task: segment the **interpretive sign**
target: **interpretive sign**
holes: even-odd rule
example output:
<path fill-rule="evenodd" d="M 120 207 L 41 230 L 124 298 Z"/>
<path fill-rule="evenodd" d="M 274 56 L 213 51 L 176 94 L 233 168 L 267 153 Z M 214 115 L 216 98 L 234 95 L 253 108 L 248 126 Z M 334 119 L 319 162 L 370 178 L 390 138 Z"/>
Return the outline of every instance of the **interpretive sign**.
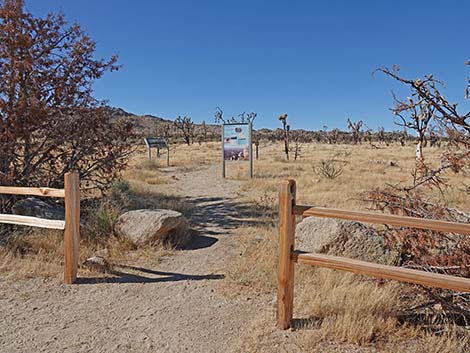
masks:
<path fill-rule="evenodd" d="M 222 124 L 222 175 L 225 179 L 225 161 L 249 161 L 249 173 L 251 178 L 253 172 L 252 145 L 252 127 L 251 123 L 237 123 L 233 124 Z"/>
<path fill-rule="evenodd" d="M 157 157 L 160 157 L 160 150 L 162 149 L 166 149 L 167 153 L 167 166 L 169 166 L 169 146 L 168 141 L 163 138 L 159 138 L 147 137 L 143 139 L 148 149 L 148 157 L 150 161 L 152 159 L 151 148 L 156 148 L 157 150 Z"/>

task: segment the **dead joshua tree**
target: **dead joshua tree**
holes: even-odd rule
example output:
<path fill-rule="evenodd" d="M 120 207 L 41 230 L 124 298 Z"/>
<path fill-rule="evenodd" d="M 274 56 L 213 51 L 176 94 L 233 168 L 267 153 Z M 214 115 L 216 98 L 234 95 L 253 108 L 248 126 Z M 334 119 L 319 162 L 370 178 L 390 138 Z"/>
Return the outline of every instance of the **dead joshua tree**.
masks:
<path fill-rule="evenodd" d="M 385 145 L 386 141 L 385 133 L 385 129 L 384 127 L 380 127 L 377 133 L 377 139 L 379 143 L 384 143 Z"/>
<path fill-rule="evenodd" d="M 162 137 L 169 143 L 170 138 L 172 133 L 172 126 L 168 123 L 159 123 L 156 128 L 155 130 L 156 136 L 161 137 Z"/>
<path fill-rule="evenodd" d="M 332 130 L 328 133 L 327 139 L 328 137 L 328 143 L 331 144 L 337 144 L 339 141 L 340 133 L 339 129 L 336 128 Z"/>
<path fill-rule="evenodd" d="M 240 114 L 236 117 L 233 116 L 229 118 L 224 118 L 222 108 L 216 107 L 216 111 L 214 115 L 216 124 L 217 123 L 229 124 L 234 123 L 232 124 L 239 123 L 253 123 L 257 116 L 257 113 L 253 112 L 249 112 L 249 113 L 244 112 Z"/>
<path fill-rule="evenodd" d="M 398 74 L 399 69 L 395 67 L 377 69 L 381 72 L 410 88 L 412 96 L 404 101 L 394 97 L 395 108 L 402 119 L 402 125 L 412 128 L 422 134 L 419 138 L 420 145 L 426 142 L 424 132 L 431 126 L 438 126 L 448 142 L 437 164 L 432 165 L 421 160 L 413 172 L 411 185 L 401 186 L 396 185 L 372 190 L 368 193 L 368 198 L 378 210 L 386 210 L 395 214 L 460 222 L 470 222 L 470 215 L 460 210 L 448 207 L 438 199 L 424 198 L 422 191 L 426 188 L 437 188 L 442 194 L 446 193 L 447 182 L 444 172 L 468 172 L 470 168 L 470 112 L 460 113 L 456 103 L 449 103 L 440 90 L 442 82 L 429 75 L 416 79 L 407 79 Z M 387 245 L 399 251 L 398 265 L 438 272 L 464 276 L 470 276 L 470 241 L 468 237 L 455 234 L 441 234 L 437 232 L 406 228 L 391 228 L 385 234 Z M 428 310 L 427 318 L 435 325 L 441 322 L 450 322 L 459 325 L 467 325 L 470 321 L 470 296 L 466 293 L 456 293 L 428 288 L 424 294 L 428 301 L 419 308 Z M 469 86 L 464 90 L 467 99 Z M 416 317 L 416 312 L 411 311 L 411 316 Z M 437 304 L 440 309 L 435 309 Z"/>
<path fill-rule="evenodd" d="M 295 139 L 294 140 L 294 145 L 292 149 L 294 154 L 294 160 L 296 160 L 301 156 L 302 152 L 302 144 L 299 140 Z"/>
<path fill-rule="evenodd" d="M 287 123 L 287 119 L 288 115 L 285 113 L 281 115 L 277 118 L 282 122 L 283 128 L 284 150 L 285 151 L 286 159 L 289 160 L 289 135 L 290 127 Z"/>
<path fill-rule="evenodd" d="M 352 122 L 348 117 L 347 121 L 348 127 L 351 133 L 351 136 L 354 144 L 362 143 L 361 142 L 361 135 L 360 130 L 362 127 L 363 123 L 361 120 L 356 122 Z"/>
<path fill-rule="evenodd" d="M 195 127 L 194 123 L 190 117 L 186 116 L 182 117 L 180 116 L 174 120 L 174 126 L 182 133 L 184 141 L 189 146 L 190 146 L 193 140 L 194 136 L 194 131 Z"/>
<path fill-rule="evenodd" d="M 259 146 L 260 142 L 259 139 L 258 134 L 253 134 L 253 143 L 255 146 L 255 156 L 256 160 L 258 160 L 259 154 Z"/>
<path fill-rule="evenodd" d="M 207 142 L 207 127 L 205 121 L 202 121 L 201 126 L 202 134 L 202 138 L 204 142 Z"/>
<path fill-rule="evenodd" d="M 433 121 L 447 120 L 451 123 L 453 118 L 456 122 L 461 121 L 461 117 L 456 117 L 458 114 L 455 106 L 450 105 L 444 98 L 439 91 L 439 87 L 443 83 L 437 80 L 431 75 L 425 76 L 424 80 L 419 79 L 413 80 L 409 80 L 402 78 L 397 75 L 399 68 L 395 67 L 391 69 L 385 68 L 381 68 L 377 70 L 405 84 L 410 85 L 412 91 L 410 96 L 405 99 L 399 99 L 393 92 L 394 107 L 391 109 L 395 116 L 399 117 L 402 122 L 396 122 L 397 125 L 414 130 L 418 136 L 416 151 L 416 155 L 417 163 L 424 163 L 424 158 L 423 149 L 427 143 L 427 134 Z M 446 115 L 451 116 L 451 121 L 446 118 L 442 119 Z"/>

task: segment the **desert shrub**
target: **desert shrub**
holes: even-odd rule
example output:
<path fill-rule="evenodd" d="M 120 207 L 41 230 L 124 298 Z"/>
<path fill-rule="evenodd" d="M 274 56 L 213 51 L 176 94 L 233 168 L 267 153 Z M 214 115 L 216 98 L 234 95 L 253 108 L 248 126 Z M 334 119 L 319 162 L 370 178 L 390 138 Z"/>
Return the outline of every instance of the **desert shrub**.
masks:
<path fill-rule="evenodd" d="M 343 173 L 343 169 L 347 162 L 343 159 L 341 159 L 341 154 L 337 153 L 329 156 L 325 159 L 322 159 L 317 163 L 313 165 L 313 172 L 318 176 L 324 178 L 330 179 L 334 179 L 338 177 Z"/>

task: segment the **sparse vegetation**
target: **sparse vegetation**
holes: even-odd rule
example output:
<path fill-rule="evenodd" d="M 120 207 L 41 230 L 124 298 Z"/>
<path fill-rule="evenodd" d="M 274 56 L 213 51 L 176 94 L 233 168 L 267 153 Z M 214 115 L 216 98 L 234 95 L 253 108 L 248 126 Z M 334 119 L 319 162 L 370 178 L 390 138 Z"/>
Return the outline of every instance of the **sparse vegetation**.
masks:
<path fill-rule="evenodd" d="M 148 330 L 155 328 L 154 317 L 164 317 L 165 324 L 176 323 L 158 331 L 158 338 L 196 317 L 199 321 L 211 310 L 222 316 L 202 327 L 222 341 L 232 339 L 230 349 L 244 352 L 314 351 L 395 352 L 399 351 L 464 353 L 470 351 L 470 294 L 428 288 L 299 265 L 295 269 L 295 319 L 289 332 L 275 331 L 273 299 L 277 284 L 278 244 L 278 185 L 282 179 L 296 178 L 298 190 L 297 203 L 353 210 L 375 210 L 400 215 L 470 223 L 470 112 L 462 113 L 442 95 L 442 83 L 431 75 L 412 80 L 401 76 L 397 67 L 376 70 L 410 89 L 410 97 L 404 99 L 393 95 L 395 116 L 402 131 L 371 130 L 361 121 L 346 120 L 346 125 L 314 131 L 291 129 L 285 113 L 278 117 L 280 128 L 255 130 L 256 159 L 253 179 L 246 180 L 247 163 L 227 162 L 226 180 L 217 179 L 221 130 L 219 125 L 196 123 L 190 116 L 178 116 L 173 122 L 149 115 L 139 116 L 106 105 L 93 96 L 92 84 L 106 73 L 118 70 L 117 57 L 94 59 L 96 45 L 77 24 L 69 25 L 62 14 L 37 18 L 26 10 L 21 0 L 0 0 L 0 185 L 37 185 L 61 188 L 64 172 L 78 171 L 82 181 L 79 264 L 82 286 L 68 287 L 58 285 L 64 264 L 64 232 L 0 225 L 0 288 L 8 292 L 1 304 L 9 307 L 3 330 L 9 329 L 13 316 L 16 324 L 8 335 L 15 336 L 33 312 L 63 324 L 59 329 L 66 331 L 71 322 L 107 331 L 114 322 L 124 323 L 118 329 L 133 328 L 143 334 L 138 340 L 148 344 Z M 470 277 L 470 237 L 416 229 L 379 226 L 360 239 L 376 238 L 380 253 L 392 254 L 383 261 L 398 266 L 465 277 Z M 158 159 L 147 160 L 141 136 L 156 135 L 173 144 L 167 151 L 173 166 L 162 167 Z M 194 241 L 178 250 L 155 240 L 153 230 L 158 227 L 176 235 L 175 219 L 181 220 L 181 235 Z M 135 211 L 131 231 L 142 225 L 148 237 L 138 243 L 121 230 L 124 212 Z M 227 117 L 219 107 L 215 113 L 215 123 L 253 123 L 258 113 L 252 112 Z M 45 321 L 35 321 L 34 338 L 21 340 L 35 345 L 45 338 L 50 349 L 58 337 L 40 332 Z M 82 265 L 91 257 L 101 256 L 107 267 L 106 274 Z M 160 213 L 172 220 L 161 226 L 138 217 Z M 17 197 L 1 196 L 0 212 L 10 211 Z M 96 320 L 73 316 L 83 310 L 76 304 L 89 305 Z M 106 282 L 90 291 L 84 284 L 98 280 Z M 285 260 L 292 259 L 289 245 L 285 247 Z M 337 239 L 353 233 L 342 229 Z M 168 254 L 178 254 L 167 261 L 159 261 Z M 323 225 L 312 236 L 325 234 Z M 150 344 L 145 349 L 168 349 Z M 86 337 L 72 328 L 74 337 Z M 136 348 L 119 344 L 116 349 Z M 470 80 L 464 92 L 468 99 Z M 114 315 L 100 320 L 103 313 Z M 216 330 L 225 330 L 221 339 Z M 68 346 L 73 347 L 82 342 L 74 341 Z M 285 208 L 292 203 L 285 197 Z M 21 321 L 14 317 L 21 310 Z"/>
<path fill-rule="evenodd" d="M 329 156 L 325 159 L 321 159 L 316 165 L 313 165 L 313 170 L 316 175 L 320 177 L 330 179 L 334 179 L 338 177 L 343 173 L 343 169 L 347 162 L 343 159 L 341 159 L 341 154 L 335 154 Z"/>

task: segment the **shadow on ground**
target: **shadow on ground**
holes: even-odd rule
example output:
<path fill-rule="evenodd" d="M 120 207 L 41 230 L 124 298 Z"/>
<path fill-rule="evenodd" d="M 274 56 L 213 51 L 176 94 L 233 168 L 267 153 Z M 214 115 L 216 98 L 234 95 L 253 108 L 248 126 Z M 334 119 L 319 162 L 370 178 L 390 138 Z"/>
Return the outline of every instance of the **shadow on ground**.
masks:
<path fill-rule="evenodd" d="M 75 284 L 86 284 L 109 283 L 160 283 L 167 282 L 188 281 L 217 280 L 224 279 L 226 275 L 220 274 L 194 275 L 160 271 L 140 267 L 123 265 L 114 265 L 114 268 L 118 268 L 123 270 L 127 270 L 130 272 L 126 272 L 115 270 L 110 271 L 109 274 L 113 277 L 94 277 L 78 278 Z M 139 272 L 143 274 L 134 273 L 136 272 Z M 149 277 L 142 274 L 150 275 Z"/>
<path fill-rule="evenodd" d="M 235 229 L 241 226 L 258 226 L 271 224 L 274 220 L 275 209 L 266 207 L 262 207 L 252 204 L 242 203 L 235 200 L 219 197 L 199 197 L 195 198 L 186 198 L 186 202 L 190 203 L 193 206 L 191 216 L 191 220 L 194 228 L 205 235 L 219 235 L 226 234 L 231 230 Z"/>
<path fill-rule="evenodd" d="M 210 236 L 226 235 L 232 230 L 242 226 L 256 226 L 272 224 L 275 220 L 277 211 L 274 207 L 263 206 L 251 203 L 243 203 L 234 198 L 216 197 L 188 197 L 172 195 L 166 195 L 156 192 L 147 192 L 143 193 L 133 192 L 128 199 L 132 200 L 128 206 L 128 210 L 135 209 L 151 209 L 166 208 L 175 210 L 181 212 L 191 221 L 191 225 L 196 234 L 194 245 L 187 249 L 196 249 L 213 245 L 216 241 Z"/>

